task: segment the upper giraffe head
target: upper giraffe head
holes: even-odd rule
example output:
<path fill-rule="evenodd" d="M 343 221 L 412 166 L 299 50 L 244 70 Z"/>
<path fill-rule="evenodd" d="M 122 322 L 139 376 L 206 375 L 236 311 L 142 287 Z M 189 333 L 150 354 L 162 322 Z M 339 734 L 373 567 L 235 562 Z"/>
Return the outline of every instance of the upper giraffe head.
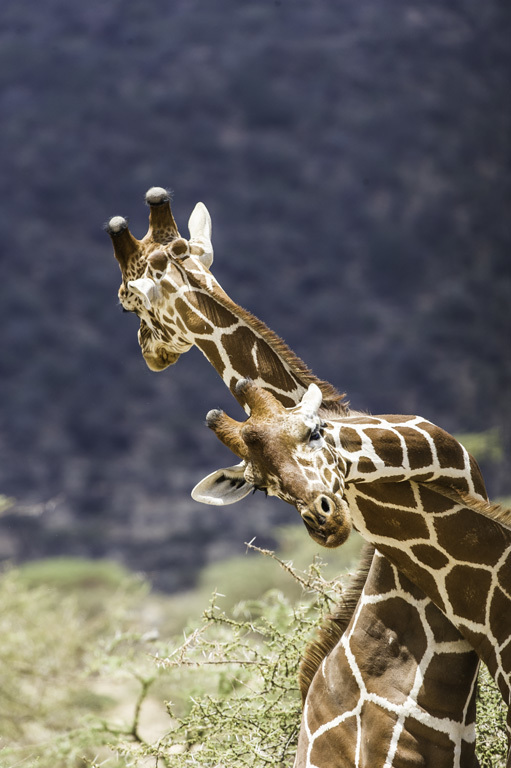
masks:
<path fill-rule="evenodd" d="M 149 368 L 158 372 L 176 362 L 181 353 L 188 351 L 193 343 L 179 314 L 180 288 L 189 282 L 187 273 L 195 272 L 213 281 L 209 268 L 213 260 L 213 251 L 211 241 L 211 220 L 204 203 L 197 203 L 188 222 L 190 239 L 186 240 L 180 236 L 171 211 L 169 193 L 161 187 L 153 187 L 146 194 L 146 201 L 150 207 L 148 232 L 140 242 L 129 233 L 127 221 L 122 217 L 113 217 L 106 226 L 114 246 L 114 254 L 119 263 L 122 274 L 122 282 L 119 291 L 119 300 L 125 310 L 135 312 L 140 319 L 139 341 L 143 356 Z M 182 312 L 186 313 L 188 307 L 182 306 Z"/>
<path fill-rule="evenodd" d="M 217 504 L 233 503 L 246 495 L 255 487 L 296 506 L 312 538 L 323 546 L 338 547 L 345 541 L 351 530 L 351 521 L 347 505 L 343 498 L 345 470 L 323 430 L 327 426 L 319 413 L 323 395 L 317 385 L 311 384 L 298 406 L 287 409 L 270 393 L 257 386 L 251 380 L 242 380 L 237 387 L 237 396 L 250 408 L 250 416 L 245 422 L 237 422 L 218 409 L 207 414 L 207 423 L 221 441 L 243 460 L 243 464 L 213 473 L 195 487 L 191 495 L 198 501 Z"/>
<path fill-rule="evenodd" d="M 168 193 L 164 189 L 154 187 L 146 194 L 150 209 L 150 224 L 148 234 L 139 242 L 129 232 L 125 218 L 113 217 L 106 228 L 113 240 L 115 255 L 121 267 L 123 279 L 119 293 L 121 303 L 125 309 L 136 312 L 140 319 L 139 341 L 145 361 L 152 370 L 160 371 L 176 361 L 180 355 L 196 345 L 214 367 L 234 395 L 238 380 L 250 377 L 288 406 L 297 404 L 311 380 L 318 384 L 323 394 L 325 408 L 347 412 L 347 401 L 329 383 L 319 380 L 274 332 L 228 297 L 209 270 L 213 258 L 210 217 L 204 205 L 198 202 L 189 220 L 190 241 L 180 237 L 170 209 Z"/>

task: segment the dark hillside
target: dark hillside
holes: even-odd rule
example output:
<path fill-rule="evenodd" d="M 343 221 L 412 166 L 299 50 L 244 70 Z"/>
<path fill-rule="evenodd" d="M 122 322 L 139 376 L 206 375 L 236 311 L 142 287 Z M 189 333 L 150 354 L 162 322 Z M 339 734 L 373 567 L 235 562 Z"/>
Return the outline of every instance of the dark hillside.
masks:
<path fill-rule="evenodd" d="M 420 412 L 453 432 L 471 432 L 499 428 L 506 458 L 487 470 L 492 494 L 510 493 L 511 427 L 511 192 L 510 9 L 500 2 L 368 0 L 362 3 L 333 0 L 215 0 L 120 0 L 79 2 L 20 0 L 0 7 L 1 201 L 0 222 L 2 238 L 0 491 L 19 500 L 13 514 L 5 516 L 0 539 L 0 558 L 24 559 L 60 552 L 117 557 L 169 589 L 188 583 L 198 565 L 224 555 L 256 534 L 261 544 L 274 522 L 295 519 L 291 509 L 254 498 L 233 512 L 201 508 L 189 499 L 189 489 L 204 472 L 232 459 L 202 425 L 205 412 L 214 405 L 233 409 L 227 392 L 199 353 L 193 352 L 160 376 L 147 371 L 137 348 L 135 318 L 120 314 L 116 301 L 119 273 L 101 224 L 114 214 L 129 215 L 132 231 L 140 237 L 146 230 L 145 189 L 156 184 L 175 190 L 174 213 L 183 233 L 194 202 L 201 198 L 212 212 L 217 277 L 230 295 L 274 328 L 319 375 L 347 392 L 354 406 L 375 411 Z M 52 500 L 43 511 L 27 507 Z"/>

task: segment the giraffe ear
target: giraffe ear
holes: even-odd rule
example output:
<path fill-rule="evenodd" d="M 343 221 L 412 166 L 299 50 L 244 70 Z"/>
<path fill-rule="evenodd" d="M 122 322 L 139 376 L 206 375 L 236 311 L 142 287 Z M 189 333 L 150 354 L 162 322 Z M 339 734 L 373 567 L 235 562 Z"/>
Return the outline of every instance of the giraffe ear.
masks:
<path fill-rule="evenodd" d="M 213 261 L 213 249 L 211 241 L 211 233 L 212 231 L 210 215 L 206 207 L 203 203 L 199 202 L 196 205 L 189 219 L 188 225 L 190 234 L 190 250 L 192 255 L 196 256 L 203 265 L 209 268 Z"/>
<path fill-rule="evenodd" d="M 128 286 L 133 292 L 142 298 L 145 308 L 150 310 L 152 303 L 159 297 L 159 290 L 154 281 L 147 277 L 143 277 L 138 279 L 129 281 Z"/>
<path fill-rule="evenodd" d="M 207 476 L 195 486 L 191 493 L 193 499 L 201 503 L 219 506 L 232 504 L 242 499 L 250 493 L 255 487 L 244 479 L 244 463 L 231 467 L 218 470 Z"/>

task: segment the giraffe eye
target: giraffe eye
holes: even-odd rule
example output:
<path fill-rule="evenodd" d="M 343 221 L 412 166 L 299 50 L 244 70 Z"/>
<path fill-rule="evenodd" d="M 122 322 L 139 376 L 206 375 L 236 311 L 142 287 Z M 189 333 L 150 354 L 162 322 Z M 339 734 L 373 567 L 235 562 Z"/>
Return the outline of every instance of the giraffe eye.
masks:
<path fill-rule="evenodd" d="M 321 439 L 321 432 L 319 428 L 314 428 L 311 432 L 309 436 L 309 442 L 312 442 L 317 441 Z"/>

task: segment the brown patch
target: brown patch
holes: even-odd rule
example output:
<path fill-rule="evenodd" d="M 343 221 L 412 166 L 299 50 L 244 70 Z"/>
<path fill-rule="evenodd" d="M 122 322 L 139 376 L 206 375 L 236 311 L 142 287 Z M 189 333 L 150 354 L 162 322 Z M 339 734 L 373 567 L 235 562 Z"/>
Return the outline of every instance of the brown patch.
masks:
<path fill-rule="evenodd" d="M 400 424 L 408 421 L 412 421 L 418 418 L 414 415 L 385 414 L 383 415 L 379 415 L 379 418 L 389 423 L 394 424 Z"/>
<path fill-rule="evenodd" d="M 412 582 L 410 580 L 405 574 L 398 570 L 398 579 L 402 589 L 404 590 L 413 597 L 418 600 L 423 600 L 425 597 L 424 592 Z"/>
<path fill-rule="evenodd" d="M 446 610 L 435 579 L 431 574 L 410 558 L 408 554 L 395 546 L 378 544 L 378 549 L 384 554 L 418 587 L 443 611 Z"/>
<path fill-rule="evenodd" d="M 477 662 L 477 653 L 468 651 L 463 653 L 436 653 L 425 671 L 422 687 L 419 692 L 417 701 L 418 705 L 434 717 L 445 718 L 452 718 L 453 712 L 456 716 L 456 722 L 462 722 L 464 708 L 476 670 Z"/>
<path fill-rule="evenodd" d="M 299 685 L 303 702 L 317 670 L 323 659 L 334 649 L 350 622 L 365 584 L 368 580 L 368 574 L 373 560 L 374 548 L 365 543 L 362 549 L 358 569 L 351 577 L 343 592 L 342 598 L 335 608 L 332 614 L 326 617 L 312 640 L 308 643 L 302 656 L 299 669 Z"/>
<path fill-rule="evenodd" d="M 351 648 L 355 655 L 369 692 L 376 692 L 383 689 L 392 691 L 391 700 L 395 703 L 401 703 L 407 698 L 415 678 L 416 666 L 421 660 L 427 648 L 427 637 L 421 626 L 419 614 L 416 608 L 398 596 L 379 603 L 375 606 L 367 606 L 360 614 L 350 644 Z M 399 670 L 398 678 L 395 674 Z"/>
<path fill-rule="evenodd" d="M 398 716 L 375 703 L 367 701 L 363 704 L 361 716 L 360 760 L 359 765 L 375 767 L 383 765 L 390 746 L 394 727 Z M 355 762 L 340 763 L 338 759 L 331 763 L 316 763 L 320 765 L 336 766 L 341 765 L 356 765 Z"/>
<path fill-rule="evenodd" d="M 509 545 L 509 537 L 504 529 L 486 518 L 467 508 L 463 508 L 448 516 L 442 516 L 435 519 L 434 523 L 439 545 L 456 560 L 489 565 L 495 564 Z"/>
<path fill-rule="evenodd" d="M 392 541 L 406 541 L 410 539 L 425 539 L 429 538 L 428 528 L 421 514 L 406 510 L 384 508 L 370 500 L 361 497 L 356 500 L 368 530 L 374 535 L 384 537 Z"/>
<path fill-rule="evenodd" d="M 371 424 L 377 425 L 381 425 L 381 419 L 377 417 L 371 417 L 364 414 L 359 415 L 346 417 L 343 421 L 343 423 L 350 424 L 370 425 Z"/>
<path fill-rule="evenodd" d="M 160 283 L 160 287 L 164 298 L 168 299 L 172 294 L 176 292 L 176 290 L 173 285 L 163 278 Z M 172 311 L 172 315 L 174 311 L 173 308 L 167 306 L 165 311 L 169 312 Z"/>
<path fill-rule="evenodd" d="M 168 307 L 165 312 L 162 316 L 161 323 L 165 331 L 171 330 L 167 326 L 173 327 L 174 323 L 173 314 L 174 316 L 174 310 L 172 307 Z M 184 327 L 180 330 L 185 331 Z"/>
<path fill-rule="evenodd" d="M 251 329 L 246 326 L 241 326 L 231 333 L 222 335 L 222 343 L 234 367 L 242 355 L 243 359 L 244 375 L 254 379 L 260 376 L 269 386 L 289 392 L 296 389 L 297 382 L 285 369 L 281 360 L 265 341 L 255 336 Z M 255 344 L 257 366 L 252 353 Z"/>
<path fill-rule="evenodd" d="M 296 387 L 296 382 L 283 367 L 282 362 L 278 356 L 267 343 L 260 339 L 257 343 L 256 350 L 258 365 L 258 373 L 265 381 L 284 391 L 293 391 Z"/>
<path fill-rule="evenodd" d="M 332 493 L 335 494 L 339 493 L 341 486 L 340 482 L 337 476 L 334 479 L 332 487 Z"/>
<path fill-rule="evenodd" d="M 310 759 L 312 765 L 323 765 L 334 766 L 338 764 L 339 750 L 339 744 L 343 744 L 342 751 L 343 759 L 347 760 L 346 765 L 356 765 L 357 724 L 355 716 L 351 716 L 338 726 L 323 733 L 320 737 L 315 739 L 311 752 Z M 321 716 L 317 718 L 317 727 L 330 719 L 331 711 L 325 709 Z M 306 749 L 298 743 L 298 754 L 306 753 Z M 315 699 L 314 704 L 314 710 L 319 709 L 319 703 Z M 306 764 L 300 762 L 300 766 Z"/>
<path fill-rule="evenodd" d="M 335 440 L 331 434 L 327 434 L 325 435 L 324 436 L 324 440 L 327 445 L 328 445 L 335 450 L 336 446 Z M 331 425 L 327 425 L 327 428 L 331 428 Z"/>
<path fill-rule="evenodd" d="M 177 297 L 175 301 L 175 306 L 178 313 L 180 314 L 190 331 L 195 334 L 201 334 L 206 333 L 211 334 L 213 331 L 213 326 L 207 322 L 204 318 L 199 316 L 182 298 Z"/>
<path fill-rule="evenodd" d="M 471 474 L 474 486 L 475 493 L 480 495 L 486 498 L 487 496 L 486 490 L 479 466 L 478 465 L 476 460 L 470 455 L 469 455 Z"/>
<path fill-rule="evenodd" d="M 463 469 L 465 465 L 464 452 L 460 443 L 448 433 L 436 426 L 426 422 L 420 422 L 417 426 L 424 431 L 431 435 L 435 443 L 437 455 L 439 463 L 442 468 L 450 468 Z"/>
<path fill-rule="evenodd" d="M 393 568 L 386 558 L 379 557 L 371 570 L 365 586 L 365 591 L 367 595 L 385 594 L 395 589 L 396 585 Z"/>
<path fill-rule="evenodd" d="M 482 569 L 464 565 L 456 565 L 447 576 L 445 582 L 450 601 L 456 614 L 461 617 L 483 624 L 485 620 L 486 604 L 491 583 L 491 573 Z"/>
<path fill-rule="evenodd" d="M 225 365 L 217 348 L 217 346 L 214 341 L 200 338 L 196 338 L 196 344 L 216 370 L 221 377 L 225 369 Z"/>
<path fill-rule="evenodd" d="M 440 494 L 431 488 L 426 484 L 421 484 L 418 486 L 419 490 L 420 500 L 425 513 L 441 513 L 452 510 L 456 505 L 454 501 Z"/>
<path fill-rule="evenodd" d="M 401 442 L 398 436 L 388 429 L 380 429 L 368 428 L 364 432 L 372 442 L 374 451 L 382 460 L 386 466 L 397 467 L 402 467 L 404 457 Z"/>
<path fill-rule="evenodd" d="M 257 378 L 258 373 L 256 365 L 252 355 L 252 349 L 255 341 L 255 337 L 252 331 L 245 326 L 241 326 L 231 333 L 226 333 L 222 335 L 221 342 L 235 370 L 239 367 L 239 359 L 243 358 L 243 373 L 245 377 L 253 379 Z"/>
<path fill-rule="evenodd" d="M 321 710 L 322 706 L 328 711 L 348 710 L 356 706 L 361 695 L 355 678 L 347 661 L 342 645 L 337 644 L 327 660 L 326 679 L 321 669 L 316 674 L 309 690 L 309 701 L 314 703 L 309 709 L 309 722 L 314 730 L 330 718 L 320 719 L 324 716 Z"/>
<path fill-rule="evenodd" d="M 446 617 L 434 603 L 430 602 L 425 609 L 426 619 L 436 642 L 458 642 L 462 636 L 456 628 Z"/>
<path fill-rule="evenodd" d="M 357 431 L 354 430 L 349 427 L 342 426 L 340 430 L 340 438 L 341 446 L 346 450 L 350 452 L 355 452 L 359 451 L 362 447 L 362 441 L 360 436 Z"/>
<path fill-rule="evenodd" d="M 426 544 L 413 545 L 412 550 L 413 554 L 423 563 L 428 566 L 435 569 L 440 569 L 448 564 L 449 560 L 442 551 L 432 545 Z"/>
<path fill-rule="evenodd" d="M 182 238 L 178 238 L 172 243 L 170 247 L 172 254 L 177 257 L 181 256 L 188 252 L 188 242 Z"/>
<path fill-rule="evenodd" d="M 196 295 L 197 305 L 199 309 L 211 322 L 215 328 L 227 328 L 235 325 L 240 321 L 236 315 L 214 299 L 211 295 L 200 290 Z"/>
<path fill-rule="evenodd" d="M 477 764 L 475 754 L 475 744 L 464 740 L 461 743 L 460 757 L 459 766 L 472 766 L 477 767 Z M 475 696 L 473 699 L 473 705 L 471 705 L 466 719 L 467 723 L 471 723 L 475 722 L 475 712 L 476 708 L 475 701 Z M 474 713 L 472 716 L 472 709 Z"/>
<path fill-rule="evenodd" d="M 363 473 L 373 473 L 377 470 L 374 464 L 369 458 L 363 456 L 358 460 L 357 465 L 358 470 Z"/>
<path fill-rule="evenodd" d="M 403 437 L 406 443 L 408 449 L 407 453 L 410 466 L 413 470 L 431 466 L 433 462 L 433 456 L 431 448 L 427 438 L 415 429 L 407 427 L 396 427 L 396 429 Z"/>
<path fill-rule="evenodd" d="M 164 250 L 158 249 L 151 254 L 148 258 L 148 262 L 153 269 L 160 272 L 164 272 L 167 266 L 168 262 L 168 257 Z"/>
<path fill-rule="evenodd" d="M 480 633 L 464 628 L 463 633 L 467 640 L 478 655 L 487 666 L 491 676 L 495 679 L 497 671 L 497 666 L 495 650 L 489 638 L 484 632 Z M 509 691 L 507 691 L 505 695 L 509 696 Z"/>
<path fill-rule="evenodd" d="M 355 489 L 364 495 L 372 497 L 371 498 L 383 505 L 393 504 L 406 508 L 415 509 L 417 505 L 413 487 L 409 481 L 401 482 L 397 479 L 392 482 L 379 482 L 359 484 Z"/>
<path fill-rule="evenodd" d="M 418 474 L 414 474 L 413 478 L 413 482 L 418 484 L 419 483 L 427 483 L 431 481 L 434 476 L 435 473 L 432 471 L 428 472 L 426 472 Z"/>
<path fill-rule="evenodd" d="M 416 765 L 431 766 L 441 766 L 454 765 L 454 745 L 447 734 L 426 725 L 411 717 L 407 717 L 404 722 L 403 731 L 399 739 L 396 756 L 393 762 L 393 768 L 409 768 Z M 421 758 L 422 763 L 417 763 L 417 753 Z"/>

